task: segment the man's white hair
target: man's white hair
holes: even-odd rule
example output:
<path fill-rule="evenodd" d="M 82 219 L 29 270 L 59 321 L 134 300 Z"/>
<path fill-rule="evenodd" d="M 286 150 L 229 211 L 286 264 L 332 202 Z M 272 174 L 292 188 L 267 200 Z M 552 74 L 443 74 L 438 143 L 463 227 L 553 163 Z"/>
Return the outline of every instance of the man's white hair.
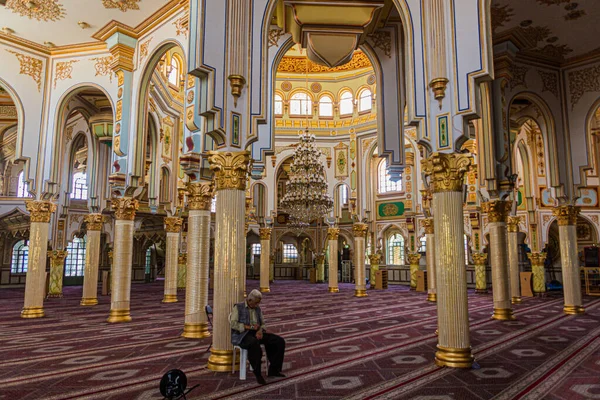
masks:
<path fill-rule="evenodd" d="M 256 300 L 261 300 L 262 298 L 262 294 L 259 290 L 255 289 L 254 289 L 247 295 L 247 299 Z"/>

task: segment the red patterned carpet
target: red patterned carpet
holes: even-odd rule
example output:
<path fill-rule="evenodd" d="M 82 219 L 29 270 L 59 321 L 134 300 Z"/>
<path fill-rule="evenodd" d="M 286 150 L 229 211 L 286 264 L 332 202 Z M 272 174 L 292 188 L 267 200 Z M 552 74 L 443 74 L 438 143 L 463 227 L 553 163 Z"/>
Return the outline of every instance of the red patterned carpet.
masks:
<path fill-rule="evenodd" d="M 436 305 L 425 301 L 426 294 L 411 292 L 404 287 L 395 286 L 386 291 L 369 291 L 369 298 L 354 299 L 352 285 L 342 285 L 340 294 L 328 294 L 326 285 L 311 285 L 306 282 L 277 281 L 263 300 L 262 307 L 271 331 L 279 333 L 287 340 L 285 378 L 270 379 L 267 386 L 258 386 L 250 373 L 247 381 L 239 381 L 236 375 L 209 372 L 205 367 L 210 339 L 192 340 L 179 338 L 183 325 L 184 294 L 180 293 L 180 303 L 162 304 L 162 283 L 140 284 L 132 286 L 132 323 L 108 325 L 109 298 L 101 297 L 99 306 L 80 308 L 81 287 L 65 287 L 65 298 L 45 301 L 47 318 L 36 320 L 19 319 L 24 289 L 0 289 L 0 399 L 161 399 L 157 383 L 168 369 L 179 368 L 187 374 L 189 386 L 201 385 L 189 394 L 188 399 L 410 399 L 428 400 L 466 399 L 600 399 L 600 298 L 585 298 L 586 315 L 568 316 L 562 313 L 562 298 L 559 294 L 540 299 L 527 299 L 515 308 L 518 320 L 510 322 L 491 321 L 492 296 L 469 293 L 472 347 L 480 369 L 458 370 L 436 367 L 433 362 L 436 340 Z M 248 290 L 259 286 L 257 281 L 248 281 Z"/>

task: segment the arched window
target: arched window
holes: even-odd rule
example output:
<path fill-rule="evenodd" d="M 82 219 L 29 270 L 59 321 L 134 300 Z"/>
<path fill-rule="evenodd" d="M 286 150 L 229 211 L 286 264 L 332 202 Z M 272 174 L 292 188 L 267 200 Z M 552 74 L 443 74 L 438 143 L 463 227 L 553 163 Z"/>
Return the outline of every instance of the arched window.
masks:
<path fill-rule="evenodd" d="M 353 97 L 351 92 L 349 91 L 345 91 L 341 94 L 339 104 L 340 116 L 343 116 L 352 115 L 353 111 Z"/>
<path fill-rule="evenodd" d="M 21 171 L 18 176 L 18 182 L 17 197 L 29 197 L 29 195 L 26 189 L 26 186 L 24 178 L 24 171 Z"/>
<path fill-rule="evenodd" d="M 283 263 L 296 263 L 298 259 L 298 253 L 295 245 L 291 244 L 284 244 L 283 247 Z"/>
<path fill-rule="evenodd" d="M 152 254 L 151 247 L 148 247 L 145 258 L 145 274 L 148 275 L 151 273 L 152 258 Z"/>
<path fill-rule="evenodd" d="M 175 86 L 178 86 L 179 82 L 179 72 L 180 68 L 179 66 L 179 62 L 176 57 L 172 57 L 171 60 L 171 65 L 170 63 L 171 68 L 169 73 L 168 78 L 169 83 Z"/>
<path fill-rule="evenodd" d="M 277 94 L 275 94 L 274 99 L 274 113 L 276 116 L 280 116 L 283 115 L 283 100 L 281 96 Z"/>
<path fill-rule="evenodd" d="M 324 95 L 320 98 L 319 105 L 319 116 L 324 117 L 333 117 L 333 99 L 328 95 Z"/>
<path fill-rule="evenodd" d="M 85 238 L 77 238 L 77 237 L 73 239 L 73 241 L 69 242 L 66 249 L 68 253 L 65 263 L 65 276 L 69 276 L 71 277 L 84 275 L 85 263 L 86 242 Z"/>
<path fill-rule="evenodd" d="M 359 112 L 371 110 L 372 106 L 372 94 L 370 90 L 368 89 L 364 89 L 364 90 L 360 92 L 359 101 Z"/>
<path fill-rule="evenodd" d="M 344 184 L 343 184 L 339 186 L 339 200 L 341 205 L 345 205 L 348 204 L 348 186 Z"/>
<path fill-rule="evenodd" d="M 211 201 L 211 212 L 216 212 L 216 197 L 213 197 Z"/>
<path fill-rule="evenodd" d="M 388 265 L 404 265 L 404 238 L 399 233 L 395 233 L 388 238 L 387 245 L 387 261 L 386 259 Z"/>
<path fill-rule="evenodd" d="M 70 196 L 72 199 L 76 199 L 87 200 L 88 196 L 88 190 L 87 183 L 86 174 L 82 172 L 76 172 L 73 176 L 73 188 Z"/>
<path fill-rule="evenodd" d="M 300 92 L 293 95 L 290 100 L 290 115 L 311 115 L 312 102 L 309 95 L 306 93 Z"/>
<path fill-rule="evenodd" d="M 262 254 L 261 253 L 261 244 L 259 243 L 254 243 L 251 245 L 251 249 L 252 261 L 254 264 L 254 256 Z"/>
<path fill-rule="evenodd" d="M 422 236 L 420 239 L 420 246 L 418 252 L 421 253 L 425 253 L 426 251 L 426 236 Z"/>
<path fill-rule="evenodd" d="M 395 182 L 390 180 L 389 176 L 387 172 L 387 160 L 383 159 L 380 163 L 378 169 L 378 193 L 398 192 L 402 191 L 402 179 Z"/>
<path fill-rule="evenodd" d="M 13 247 L 12 259 L 11 266 L 11 273 L 16 274 L 23 274 L 27 272 L 28 260 L 28 253 L 29 251 L 28 242 L 24 240 L 19 240 Z"/>
<path fill-rule="evenodd" d="M 464 236 L 464 241 L 465 259 L 465 265 L 469 265 L 469 251 L 468 238 L 466 234 Z"/>

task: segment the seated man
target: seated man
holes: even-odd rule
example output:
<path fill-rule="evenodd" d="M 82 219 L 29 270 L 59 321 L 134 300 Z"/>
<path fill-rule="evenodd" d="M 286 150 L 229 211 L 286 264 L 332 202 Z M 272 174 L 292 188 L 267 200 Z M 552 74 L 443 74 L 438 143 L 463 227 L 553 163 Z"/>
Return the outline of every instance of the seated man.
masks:
<path fill-rule="evenodd" d="M 262 299 L 262 293 L 255 289 L 250 292 L 247 297 L 245 302 L 239 303 L 234 305 L 230 318 L 232 344 L 237 345 L 244 349 L 248 350 L 248 358 L 258 383 L 265 385 L 267 383 L 261 373 L 261 368 L 262 350 L 260 345 L 264 344 L 270 365 L 269 366 L 268 377 L 286 377 L 281 372 L 285 349 L 285 343 L 284 339 L 277 335 L 266 332 L 263 317 L 261 310 L 258 306 Z"/>

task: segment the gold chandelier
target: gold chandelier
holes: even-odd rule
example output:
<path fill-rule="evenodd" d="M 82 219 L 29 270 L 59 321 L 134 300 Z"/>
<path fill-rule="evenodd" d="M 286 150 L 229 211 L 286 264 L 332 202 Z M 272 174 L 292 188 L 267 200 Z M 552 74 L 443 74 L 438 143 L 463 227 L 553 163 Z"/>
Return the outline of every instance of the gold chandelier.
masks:
<path fill-rule="evenodd" d="M 327 192 L 328 185 L 325 178 L 325 171 L 324 166 L 320 161 L 321 152 L 316 147 L 315 138 L 307 129 L 300 137 L 299 143 L 295 150 L 290 168 L 290 178 L 286 185 L 286 192 L 281 203 L 282 209 L 290 215 L 292 227 L 306 228 L 311 222 L 323 217 L 333 208 L 333 200 Z"/>

